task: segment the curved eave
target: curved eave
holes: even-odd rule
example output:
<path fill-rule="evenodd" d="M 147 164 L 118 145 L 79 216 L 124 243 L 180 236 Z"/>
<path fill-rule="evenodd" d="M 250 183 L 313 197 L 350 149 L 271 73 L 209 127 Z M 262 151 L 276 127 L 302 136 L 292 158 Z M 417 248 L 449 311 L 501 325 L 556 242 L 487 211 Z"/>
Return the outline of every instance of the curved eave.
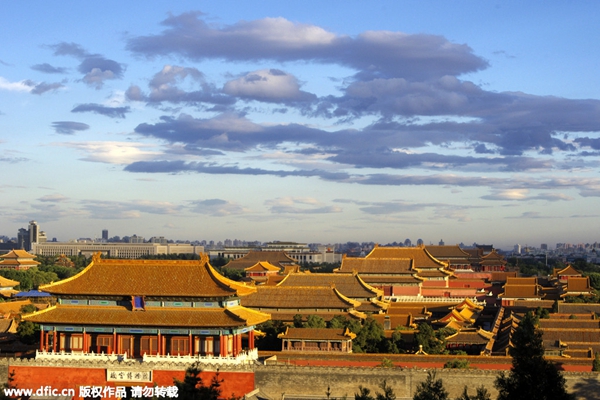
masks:
<path fill-rule="evenodd" d="M 265 322 L 271 320 L 271 314 L 266 313 L 254 310 L 242 306 L 226 307 L 226 311 L 245 321 L 248 326 L 254 326 Z"/>
<path fill-rule="evenodd" d="M 100 258 L 98 254 L 96 254 L 92 257 L 92 261 L 83 270 L 76 274 L 68 278 L 59 281 L 55 283 L 51 282 L 50 284 L 40 285 L 38 289 L 52 294 L 63 294 L 64 292 L 60 290 L 65 284 L 69 283 L 77 279 L 82 276 L 89 271 Z M 54 289 L 59 289 L 59 290 L 55 291 Z"/>
<path fill-rule="evenodd" d="M 243 284 L 230 279 L 225 277 L 216 271 L 208 261 L 208 256 L 203 255 L 202 257 L 206 257 L 205 266 L 210 276 L 219 283 L 230 289 L 235 290 L 238 296 L 245 296 L 256 292 L 256 287 Z"/>

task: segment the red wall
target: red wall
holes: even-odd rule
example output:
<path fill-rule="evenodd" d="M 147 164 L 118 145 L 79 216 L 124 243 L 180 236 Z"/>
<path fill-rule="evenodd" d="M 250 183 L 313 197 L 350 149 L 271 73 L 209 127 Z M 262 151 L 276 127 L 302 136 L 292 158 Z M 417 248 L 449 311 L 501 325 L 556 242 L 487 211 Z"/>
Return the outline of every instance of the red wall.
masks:
<path fill-rule="evenodd" d="M 106 382 L 106 369 L 94 368 L 37 367 L 29 366 L 11 366 L 9 371 L 14 372 L 13 387 L 24 389 L 37 389 L 44 386 L 50 386 L 53 390 L 74 389 L 78 399 L 79 386 L 152 386 L 152 383 L 136 383 Z M 254 390 L 254 372 L 228 372 L 219 372 L 219 376 L 222 381 L 222 397 L 227 398 L 233 396 L 240 397 Z M 153 370 L 153 382 L 158 386 L 174 386 L 173 379 L 183 380 L 186 371 L 175 371 Z M 208 385 L 216 372 L 201 372 L 204 385 Z"/>

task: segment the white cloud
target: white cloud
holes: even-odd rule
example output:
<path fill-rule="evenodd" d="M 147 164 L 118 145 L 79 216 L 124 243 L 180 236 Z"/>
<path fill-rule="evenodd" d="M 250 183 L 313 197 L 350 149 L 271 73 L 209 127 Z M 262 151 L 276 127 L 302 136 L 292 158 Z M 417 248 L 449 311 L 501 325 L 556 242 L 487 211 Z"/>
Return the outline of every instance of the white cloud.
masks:
<path fill-rule="evenodd" d="M 287 101 L 307 101 L 316 97 L 300 90 L 300 85 L 297 79 L 292 75 L 276 69 L 264 69 L 248 73 L 244 76 L 226 83 L 223 90 L 226 94 L 236 96 L 264 101 L 282 102 Z"/>
<path fill-rule="evenodd" d="M 265 201 L 265 205 L 267 205 L 271 213 L 280 214 L 317 214 L 338 213 L 343 211 L 342 207 L 334 206 L 326 206 L 316 199 L 308 197 L 290 197 L 288 196 Z"/>
<path fill-rule="evenodd" d="M 35 86 L 29 81 L 11 82 L 0 76 L 0 89 L 11 91 L 24 92 L 31 92 Z"/>
<path fill-rule="evenodd" d="M 71 142 L 53 143 L 54 146 L 60 146 L 74 149 L 86 155 L 81 159 L 85 161 L 108 163 L 111 164 L 129 164 L 136 161 L 141 161 L 152 160 L 162 153 L 148 150 L 156 146 L 135 142 L 117 142 L 113 141 L 103 142 L 97 142 Z"/>

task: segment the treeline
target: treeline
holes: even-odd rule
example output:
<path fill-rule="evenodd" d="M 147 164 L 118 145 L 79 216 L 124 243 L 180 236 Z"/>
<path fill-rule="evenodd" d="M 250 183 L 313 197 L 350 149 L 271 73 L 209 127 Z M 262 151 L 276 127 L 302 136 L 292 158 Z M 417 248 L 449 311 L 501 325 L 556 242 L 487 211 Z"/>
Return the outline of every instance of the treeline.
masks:
<path fill-rule="evenodd" d="M 403 332 L 410 331 L 404 327 L 396 327 L 389 338 L 385 336 L 385 331 L 382 325 L 370 316 L 362 322 L 342 316 L 337 316 L 326 322 L 322 317 L 315 315 L 309 315 L 306 319 L 298 313 L 294 318 L 292 325 L 276 320 L 270 320 L 256 327 L 266 335 L 257 339 L 256 345 L 261 350 L 281 350 L 281 340 L 276 337 L 285 331 L 287 327 L 291 326 L 299 328 L 311 328 L 348 329 L 357 336 L 352 340 L 354 353 L 385 353 L 389 354 L 412 353 L 420 349 L 429 354 L 467 354 L 462 351 L 447 351 L 446 346 L 446 338 L 457 332 L 453 329 L 444 327 L 435 331 L 429 323 L 421 323 L 414 333 L 410 330 L 415 339 L 408 341 L 403 338 Z"/>
<path fill-rule="evenodd" d="M 90 259 L 83 256 L 78 256 L 68 257 L 71 266 L 58 265 L 61 263 L 65 264 L 65 258 L 50 256 L 38 256 L 34 259 L 41 263 L 36 267 L 32 267 L 26 270 L 0 269 L 0 276 L 19 282 L 15 289 L 22 291 L 28 291 L 32 289 L 37 289 L 39 286 L 71 277 L 79 272 L 88 265 Z"/>

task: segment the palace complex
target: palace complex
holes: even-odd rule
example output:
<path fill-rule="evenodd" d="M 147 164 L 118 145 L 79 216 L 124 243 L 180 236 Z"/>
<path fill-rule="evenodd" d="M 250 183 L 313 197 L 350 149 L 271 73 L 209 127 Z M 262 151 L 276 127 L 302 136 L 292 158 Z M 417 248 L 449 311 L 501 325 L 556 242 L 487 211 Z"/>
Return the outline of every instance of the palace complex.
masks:
<path fill-rule="evenodd" d="M 40 326 L 39 345 L 34 358 L 8 361 L 17 387 L 49 385 L 57 388 L 87 385 L 130 386 L 138 384 L 172 385 L 174 378 L 182 380 L 185 369 L 195 362 L 201 363 L 204 377 L 210 380 L 218 370 L 224 381 L 223 396 L 243 396 L 259 389 L 256 382 L 262 382 L 269 388 L 270 399 L 282 396 L 272 388 L 288 385 L 276 375 L 256 378 L 255 374 L 267 365 L 356 366 L 378 366 L 383 355 L 351 353 L 357 334 L 346 328 L 298 328 L 313 316 L 321 317 L 323 322 L 347 320 L 358 326 L 377 321 L 388 339 L 400 333 L 405 349 L 413 354 L 385 354 L 392 364 L 399 367 L 440 367 L 457 356 L 428 355 L 422 350 L 414 353 L 420 324 L 426 323 L 435 329 L 446 328 L 445 346 L 447 351 L 458 351 L 479 369 L 506 369 L 510 367 L 509 349 L 515 328 L 526 311 L 556 311 L 540 321 L 546 355 L 569 371 L 589 371 L 596 353 L 600 351 L 600 304 L 566 303 L 569 298 L 594 296 L 589 278 L 570 266 L 555 270 L 547 277 L 519 277 L 516 271 L 507 271 L 505 260 L 494 249 L 468 251 L 455 246 L 376 247 L 364 257 L 344 257 L 339 268 L 330 273 L 305 272 L 283 251 L 253 251 L 230 262 L 226 267 L 246 272 L 246 281 L 238 282 L 224 277 L 211 266 L 208 255 L 202 254 L 199 260 L 144 260 L 104 259 L 97 253 L 89 265 L 74 277 L 38 287 L 56 301 L 37 305 L 38 310 L 22 318 Z M 274 335 L 275 349 L 259 353 L 255 341 L 268 334 L 259 326 L 270 320 L 281 322 L 268 325 L 283 327 Z M 18 282 L 0 278 L 0 287 L 8 299 Z M 6 323 L 4 336 L 14 334 L 15 325 Z"/>
<path fill-rule="evenodd" d="M 68 279 L 39 287 L 57 298 L 57 305 L 25 316 L 24 320 L 40 324 L 40 345 L 35 358 L 42 363 L 84 360 L 93 361 L 106 371 L 104 382 L 96 382 L 104 385 L 119 382 L 138 382 L 137 378 L 129 381 L 121 377 L 120 372 L 131 372 L 143 382 L 153 382 L 161 363 L 177 362 L 190 364 L 196 361 L 215 366 L 226 364 L 240 365 L 254 362 L 258 358 L 254 344 L 254 326 L 270 319 L 270 315 L 241 306 L 240 299 L 256 292 L 256 288 L 224 278 L 212 268 L 206 255 L 195 261 L 133 260 L 101 259 L 97 254 L 88 266 L 80 273 Z M 20 382 L 28 372 L 16 367 L 15 381 Z M 110 362 L 122 362 L 130 359 L 138 360 L 133 364 L 125 364 L 121 370 Z M 55 384 L 49 376 L 48 386 Z M 83 379 L 78 384 L 90 384 Z M 167 380 L 172 385 L 172 377 Z"/>

